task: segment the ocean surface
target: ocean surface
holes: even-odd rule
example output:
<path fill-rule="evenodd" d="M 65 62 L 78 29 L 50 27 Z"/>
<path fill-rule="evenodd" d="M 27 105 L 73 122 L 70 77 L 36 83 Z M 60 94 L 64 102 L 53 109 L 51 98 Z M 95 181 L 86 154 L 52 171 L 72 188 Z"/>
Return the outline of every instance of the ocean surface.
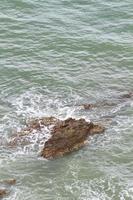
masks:
<path fill-rule="evenodd" d="M 119 100 L 119 96 L 133 91 L 133 0 L 89 0 L 1 0 L 0 3 L 0 140 L 2 143 L 0 146 L 0 180 L 14 178 L 18 181 L 15 186 L 12 186 L 10 195 L 4 198 L 7 200 L 133 200 L 133 101 L 129 97 L 125 100 Z M 50 161 L 40 158 L 39 153 L 39 146 L 35 143 L 24 148 L 10 149 L 3 145 L 3 141 L 8 140 L 14 133 L 25 126 L 25 121 L 31 118 L 41 117 L 44 116 L 54 116 L 65 120 L 67 117 L 82 118 L 102 123 L 106 126 L 106 130 L 104 134 L 93 137 L 89 139 L 89 144 L 80 150 L 64 157 Z M 115 102 L 107 106 L 103 106 L 87 111 L 80 110 L 79 105 L 86 103 L 99 103 L 104 101 Z"/>

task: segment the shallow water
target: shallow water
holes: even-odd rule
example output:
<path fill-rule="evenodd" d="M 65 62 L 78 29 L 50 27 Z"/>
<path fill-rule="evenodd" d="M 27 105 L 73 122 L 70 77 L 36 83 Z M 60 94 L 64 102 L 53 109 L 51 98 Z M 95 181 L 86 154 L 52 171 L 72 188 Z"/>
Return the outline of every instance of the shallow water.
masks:
<path fill-rule="evenodd" d="M 0 148 L 0 179 L 17 178 L 17 184 L 11 188 L 11 194 L 4 199 L 11 200 L 54 200 L 120 200 L 129 200 L 133 199 L 133 107 L 133 101 L 129 99 L 114 106 L 97 108 L 91 111 L 84 111 L 77 109 L 77 105 L 90 102 L 101 102 L 108 99 L 113 102 L 121 94 L 132 91 L 133 81 L 133 6 L 132 0 L 127 0 L 123 1 L 117 0 L 108 1 L 102 0 L 93 1 L 79 0 L 53 0 L 49 1 L 37 0 L 7 0 L 0 2 L 0 137 L 4 140 L 11 136 L 15 131 L 23 127 L 26 120 L 33 117 L 50 116 L 61 118 L 73 117 L 78 118 L 82 117 L 88 120 L 98 121 L 102 120 L 103 124 L 107 118 L 113 121 L 107 127 L 105 134 L 91 138 L 88 145 L 80 150 L 62 158 L 51 161 L 41 159 L 38 155 L 38 149 L 34 146 L 23 149 L 10 150 L 1 145 Z"/>

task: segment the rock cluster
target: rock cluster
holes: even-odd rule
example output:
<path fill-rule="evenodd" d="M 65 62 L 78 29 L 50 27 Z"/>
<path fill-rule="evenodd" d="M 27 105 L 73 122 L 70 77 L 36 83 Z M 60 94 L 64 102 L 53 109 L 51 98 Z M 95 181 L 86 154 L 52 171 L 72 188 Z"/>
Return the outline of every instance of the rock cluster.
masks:
<path fill-rule="evenodd" d="M 41 156 L 48 159 L 51 158 L 64 155 L 64 154 L 69 153 L 83 146 L 84 146 L 85 142 L 90 135 L 104 132 L 104 128 L 103 126 L 88 122 L 83 119 L 76 120 L 71 118 L 64 120 L 60 120 L 54 117 L 45 117 L 38 119 L 34 119 L 28 122 L 26 128 L 24 129 L 20 132 L 16 133 L 8 143 L 8 146 L 14 147 L 19 145 L 24 146 L 30 144 L 31 144 L 31 138 L 36 137 L 38 133 L 42 136 L 41 141 L 39 140 L 36 142 L 43 144 L 44 139 L 45 140 L 45 144 L 43 149 L 41 151 Z M 129 92 L 118 96 L 108 101 L 109 100 L 103 100 L 102 102 L 92 103 L 88 103 L 80 105 L 81 109 L 88 110 L 90 110 L 94 108 L 102 107 L 109 108 L 107 107 L 117 106 L 117 104 L 125 102 L 128 99 L 132 99 L 133 95 L 133 92 Z M 45 133 L 45 128 L 46 128 L 51 131 L 51 137 L 46 142 Z M 109 119 L 105 118 L 106 122 Z"/>
<path fill-rule="evenodd" d="M 99 125 L 93 124 L 92 122 L 88 122 L 84 119 L 80 119 L 78 120 L 71 118 L 69 118 L 65 120 L 60 120 L 53 117 L 43 117 L 45 118 L 37 119 L 33 120 L 28 123 L 26 128 L 20 132 L 13 136 L 13 137 L 8 144 L 8 146 L 14 147 L 19 145 L 24 146 L 31 143 L 31 137 L 34 133 L 34 135 L 38 134 L 38 132 L 43 133 L 44 129 L 42 128 L 47 127 L 51 132 L 51 137 L 46 141 L 42 150 L 41 151 L 41 156 L 48 159 L 57 157 L 71 152 L 80 148 L 85 145 L 88 136 L 91 135 L 100 133 L 104 132 L 104 127 Z M 42 143 L 45 138 L 41 138 L 41 141 L 37 141 Z M 44 132 L 44 137 L 45 137 L 45 133 Z"/>
<path fill-rule="evenodd" d="M 16 133 L 12 135 L 12 136 L 9 141 L 7 145 L 9 146 L 7 147 L 11 147 L 13 148 L 19 146 L 24 146 L 28 145 L 32 143 L 31 139 L 32 137 L 36 137 L 38 133 L 40 134 L 44 131 L 43 128 L 46 127 L 50 130 L 53 125 L 56 125 L 54 124 L 58 122 L 61 120 L 59 120 L 54 117 L 42 117 L 44 118 L 34 119 L 33 119 L 27 122 L 26 124 L 26 128 L 25 128 L 19 132 Z M 45 135 L 44 133 L 44 138 L 42 139 L 45 139 Z M 40 142 L 44 142 L 42 141 L 38 141 L 38 143 Z"/>

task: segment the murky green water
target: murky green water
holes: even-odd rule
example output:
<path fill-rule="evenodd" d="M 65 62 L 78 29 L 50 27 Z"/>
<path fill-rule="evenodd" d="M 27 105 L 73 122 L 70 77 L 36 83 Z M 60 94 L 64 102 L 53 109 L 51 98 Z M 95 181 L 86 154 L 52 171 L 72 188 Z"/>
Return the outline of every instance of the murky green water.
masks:
<path fill-rule="evenodd" d="M 106 108 L 101 107 L 90 111 L 82 111 L 76 108 L 76 105 L 89 102 L 98 102 L 108 99 L 112 101 L 119 95 L 133 90 L 133 0 L 127 0 L 123 1 L 117 0 L 108 1 L 104 0 L 53 0 L 49 1 L 45 0 L 1 0 L 0 3 L 0 136 L 4 139 L 10 137 L 16 129 L 23 127 L 25 120 L 32 117 L 49 116 L 53 116 L 64 118 L 72 116 L 77 118 L 82 117 L 92 120 L 99 121 L 108 118 L 112 120 L 104 135 L 96 136 L 90 140 L 90 144 L 81 150 L 63 158 L 50 161 L 44 160 L 39 158 L 35 147 L 31 147 L 27 149 L 10 150 L 1 145 L 0 148 L 0 179 L 17 178 L 17 184 L 11 190 L 11 195 L 5 198 L 9 200 L 99 200 L 129 200 L 133 199 L 133 101 L 129 99 L 114 106 Z"/>

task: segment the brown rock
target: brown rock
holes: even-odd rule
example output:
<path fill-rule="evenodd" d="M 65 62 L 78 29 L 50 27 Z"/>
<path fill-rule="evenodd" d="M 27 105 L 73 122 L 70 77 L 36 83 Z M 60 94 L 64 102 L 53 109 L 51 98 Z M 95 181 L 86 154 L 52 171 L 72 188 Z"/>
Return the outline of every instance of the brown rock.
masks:
<path fill-rule="evenodd" d="M 89 110 L 96 107 L 96 105 L 94 104 L 84 104 L 82 105 L 83 109 L 88 110 Z"/>
<path fill-rule="evenodd" d="M 133 96 L 133 92 L 129 92 L 129 93 L 124 94 L 119 97 L 123 99 L 128 98 L 132 98 Z"/>
<path fill-rule="evenodd" d="M 15 148 L 13 147 L 19 146 L 23 146 L 28 145 L 32 143 L 30 139 L 30 135 L 31 137 L 35 134 L 38 134 L 34 132 L 37 131 L 41 133 L 43 127 L 45 126 L 49 127 L 60 121 L 61 120 L 59 120 L 54 117 L 42 117 L 44 118 L 34 119 L 32 120 L 27 123 L 27 127 L 23 129 L 23 130 L 12 135 L 12 136 L 9 141 L 7 145 L 9 146 L 7 147 Z"/>
<path fill-rule="evenodd" d="M 10 187 L 15 184 L 16 184 L 16 180 L 14 179 L 10 179 L 6 180 L 2 180 L 0 181 L 0 185 L 1 185 L 5 188 L 0 189 L 0 199 L 4 197 L 5 196 L 10 194 L 10 190 L 9 187 Z"/>
<path fill-rule="evenodd" d="M 16 184 L 16 179 L 10 179 L 6 180 L 0 181 L 0 183 L 3 183 L 8 185 L 12 185 Z"/>
<path fill-rule="evenodd" d="M 28 122 L 27 126 L 29 129 L 27 130 L 31 129 L 29 130 L 36 129 L 40 129 L 42 128 L 40 127 L 53 125 L 60 120 L 56 119 L 58 118 L 52 117 L 45 117 L 38 119 L 34 119 Z"/>
<path fill-rule="evenodd" d="M 31 142 L 28 136 L 31 134 L 34 134 L 31 132 L 26 132 L 25 134 L 25 131 L 21 131 L 23 132 L 19 132 L 17 135 L 13 135 L 13 137 L 11 137 L 7 144 L 8 147 L 12 148 L 16 148 L 18 146 L 24 146 L 30 144 L 31 144 Z"/>
<path fill-rule="evenodd" d="M 91 135 L 101 133 L 104 131 L 104 127 L 103 127 L 99 125 L 95 125 L 92 123 L 87 122 L 83 119 L 76 120 L 76 119 L 69 118 L 69 119 L 63 121 L 57 122 L 52 131 L 52 135 L 50 139 L 46 142 L 44 147 L 41 153 L 41 156 L 48 159 L 57 157 L 69 153 L 82 147 L 85 143 L 88 136 Z"/>
<path fill-rule="evenodd" d="M 0 198 L 2 198 L 8 194 L 8 191 L 5 189 L 0 189 Z"/>
<path fill-rule="evenodd" d="M 109 107 L 118 105 L 114 102 L 106 101 L 104 99 L 104 101 L 93 104 L 84 104 L 82 105 L 83 109 L 87 110 L 91 110 L 93 108 L 99 108 L 102 107 L 100 108 L 105 107 Z"/>
<path fill-rule="evenodd" d="M 98 125 L 85 121 L 85 119 L 80 119 L 78 120 L 70 118 L 66 120 L 62 121 L 57 119 L 53 117 L 46 117 L 48 118 L 43 118 L 34 120 L 27 125 L 27 128 L 16 134 L 10 141 L 8 145 L 12 147 L 21 146 L 23 146 L 35 141 L 31 141 L 31 138 L 32 134 L 37 134 L 42 133 L 43 135 L 43 127 L 45 126 L 49 127 L 49 129 L 51 132 L 51 138 L 46 142 L 45 143 L 44 147 L 41 152 L 41 156 L 48 159 L 57 157 L 71 152 L 84 146 L 88 136 L 91 135 L 101 133 L 104 131 L 104 127 L 100 125 Z M 37 141 L 42 143 L 45 138 L 45 134 L 44 132 L 44 137 L 41 138 L 41 141 Z"/>

